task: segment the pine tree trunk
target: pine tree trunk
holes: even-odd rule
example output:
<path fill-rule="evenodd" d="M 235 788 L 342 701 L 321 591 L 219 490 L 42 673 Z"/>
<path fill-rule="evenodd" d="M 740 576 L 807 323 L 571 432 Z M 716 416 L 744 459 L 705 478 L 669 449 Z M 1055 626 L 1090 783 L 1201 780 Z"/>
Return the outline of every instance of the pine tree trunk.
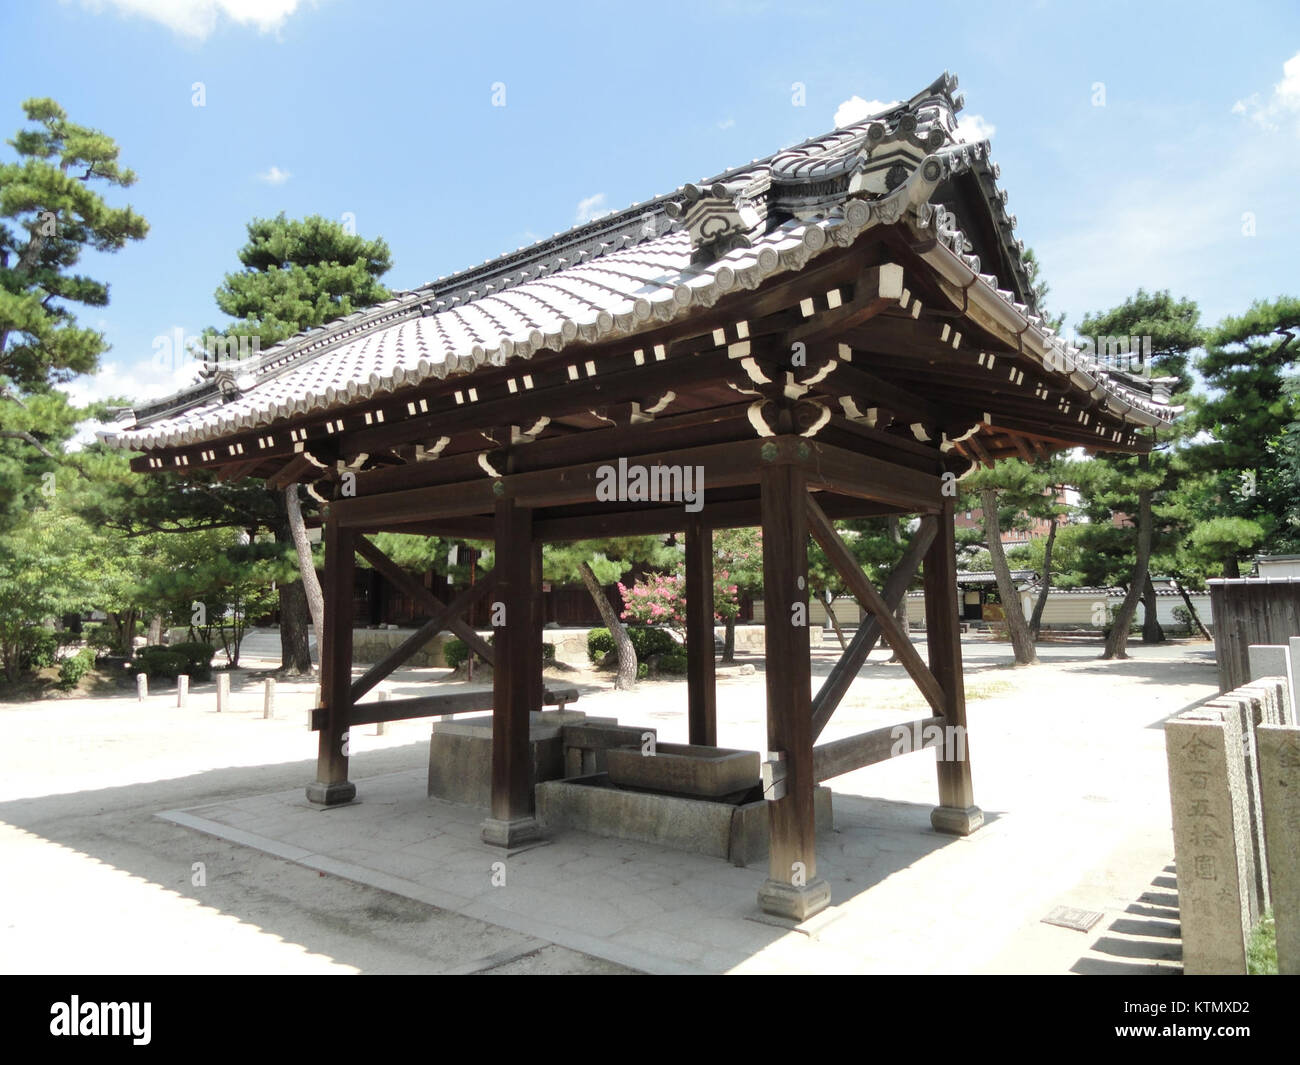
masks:
<path fill-rule="evenodd" d="M 1045 544 L 1042 583 L 1029 625 L 1032 638 L 1036 641 L 1040 638 L 1042 619 L 1051 586 L 1051 561 L 1055 538 L 1058 527 L 1058 518 L 1054 514 L 1050 521 L 1048 537 Z"/>
<path fill-rule="evenodd" d="M 1143 600 L 1144 612 L 1142 640 L 1143 644 L 1153 644 L 1165 642 L 1165 635 L 1158 619 L 1158 606 L 1156 594 L 1152 580 L 1148 571 L 1144 586 Z"/>
<path fill-rule="evenodd" d="M 281 670 L 289 674 L 309 676 L 312 671 L 309 622 L 310 617 L 306 594 L 302 582 L 298 580 L 280 585 L 280 624 Z"/>
<path fill-rule="evenodd" d="M 825 607 L 827 615 L 837 636 L 842 651 L 847 648 L 846 640 L 837 617 L 832 607 L 833 599 L 825 602 Z"/>
<path fill-rule="evenodd" d="M 1139 491 L 1138 502 L 1137 543 L 1134 574 L 1126 595 L 1116 616 L 1102 656 L 1104 660 L 1116 658 L 1124 659 L 1128 657 L 1126 649 L 1130 627 L 1135 616 L 1137 605 L 1145 588 L 1152 542 L 1152 491 L 1144 489 Z M 1144 474 L 1149 470 L 1149 457 L 1143 454 L 1139 459 L 1139 470 Z"/>
<path fill-rule="evenodd" d="M 1211 640 L 1212 636 L 1202 621 L 1191 599 L 1181 581 L 1176 580 L 1175 584 L 1186 606 L 1191 618 L 1204 639 Z"/>
<path fill-rule="evenodd" d="M 281 655 L 281 671 L 293 675 L 311 675 L 311 661 L 309 637 L 310 612 L 301 579 L 292 582 L 280 582 L 278 590 L 279 596 L 279 632 Z M 285 521 L 274 527 L 275 541 L 280 544 L 292 543 L 293 539 L 286 514 Z M 284 506 L 287 511 L 287 501 L 281 500 Z"/>
<path fill-rule="evenodd" d="M 900 558 L 902 540 L 898 515 L 887 515 L 886 520 L 886 526 L 888 533 L 895 544 L 900 545 Z M 909 629 L 907 616 L 906 593 L 893 613 L 901 629 L 905 634 Z M 896 649 L 890 643 L 891 655 L 887 664 L 895 664 L 900 662 Z"/>
<path fill-rule="evenodd" d="M 637 659 L 635 649 L 622 624 L 589 565 L 584 561 L 578 565 L 584 583 L 591 595 L 601 617 L 612 636 L 618 659 L 618 672 L 615 686 L 617 690 L 632 690 L 636 687 Z"/>
<path fill-rule="evenodd" d="M 1036 664 L 1038 660 L 1034 643 L 1024 616 L 1023 608 L 1013 583 L 1000 536 L 997 495 L 995 489 L 985 489 L 980 491 L 989 551 L 1017 664 Z"/>
<path fill-rule="evenodd" d="M 298 483 L 286 486 L 285 493 L 286 511 L 290 532 L 297 551 L 301 579 L 319 648 L 319 642 L 323 636 L 325 624 L 323 595 L 315 567 L 298 496 Z"/>

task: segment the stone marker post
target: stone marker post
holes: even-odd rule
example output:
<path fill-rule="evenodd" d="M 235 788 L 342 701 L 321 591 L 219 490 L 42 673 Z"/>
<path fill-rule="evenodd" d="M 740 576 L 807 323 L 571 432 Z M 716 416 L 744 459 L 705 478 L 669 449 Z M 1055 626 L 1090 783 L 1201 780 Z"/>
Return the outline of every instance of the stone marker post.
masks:
<path fill-rule="evenodd" d="M 1248 664 L 1251 683 L 1257 683 L 1269 680 L 1279 679 L 1284 687 L 1287 701 L 1293 706 L 1295 701 L 1295 680 L 1292 669 L 1292 649 L 1286 645 L 1249 645 L 1248 650 Z M 1280 723 L 1286 724 L 1291 723 L 1291 715 L 1286 708 L 1278 707 L 1282 715 Z"/>
<path fill-rule="evenodd" d="M 1300 975 L 1300 726 L 1274 725 L 1265 724 L 1257 730 L 1258 752 L 1260 764 L 1264 828 L 1275 923 L 1279 974 Z"/>
<path fill-rule="evenodd" d="M 1235 718 L 1237 732 L 1241 739 L 1240 749 L 1253 873 L 1250 896 L 1250 918 L 1253 926 L 1270 904 L 1261 809 L 1259 772 L 1255 746 L 1255 727 L 1266 718 L 1266 692 L 1252 687 L 1241 687 L 1210 701 L 1198 710 L 1208 711 L 1221 710 Z"/>
<path fill-rule="evenodd" d="M 1190 975 L 1246 973 L 1246 942 L 1251 930 L 1251 902 L 1254 878 L 1241 751 L 1242 738 L 1237 715 L 1229 711 L 1208 709 L 1180 715 L 1165 724 L 1176 861 L 1184 972 Z"/>
<path fill-rule="evenodd" d="M 1300 725 L 1300 636 L 1291 636 L 1288 642 L 1288 661 L 1292 683 L 1287 719 L 1282 723 L 1289 725 Z"/>
<path fill-rule="evenodd" d="M 182 708 L 186 707 L 188 703 L 188 699 L 189 683 L 190 679 L 188 675 L 180 674 L 177 678 L 177 707 Z"/>
<path fill-rule="evenodd" d="M 142 672 L 136 675 L 137 697 L 139 702 L 144 702 L 148 694 L 148 677 L 146 673 Z"/>
<path fill-rule="evenodd" d="M 382 736 L 386 734 L 387 722 L 381 722 L 376 723 L 376 736 Z M 377 696 L 379 702 L 386 702 L 390 697 L 390 693 L 382 689 Z"/>
<path fill-rule="evenodd" d="M 217 674 L 216 681 L 216 708 L 218 713 L 222 712 L 229 707 L 230 687 L 230 677 L 228 673 L 223 672 Z"/>
<path fill-rule="evenodd" d="M 264 705 L 264 711 L 263 715 L 264 719 L 271 719 L 275 716 L 276 682 L 275 678 L 268 676 L 265 680 Z"/>

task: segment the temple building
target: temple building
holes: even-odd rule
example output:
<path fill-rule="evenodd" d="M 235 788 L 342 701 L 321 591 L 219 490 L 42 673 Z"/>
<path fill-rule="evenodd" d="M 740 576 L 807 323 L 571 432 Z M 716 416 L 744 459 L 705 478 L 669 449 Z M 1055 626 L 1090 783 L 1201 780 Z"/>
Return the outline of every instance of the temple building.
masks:
<path fill-rule="evenodd" d="M 434 282 L 285 341 L 236 366 L 218 365 L 188 391 L 129 413 L 103 439 L 138 453 L 138 471 L 207 469 L 280 487 L 301 482 L 322 504 L 327 609 L 313 802 L 346 803 L 355 796 L 344 737 L 353 724 L 485 710 L 483 703 L 454 692 L 378 703 L 360 700 L 403 660 L 398 653 L 353 679 L 351 647 L 356 556 L 429 608 L 430 620 L 408 640 L 411 651 L 440 628 L 457 632 L 493 663 L 491 801 L 482 839 L 509 852 L 545 831 L 536 818 L 529 717 L 563 699 L 542 685 L 541 544 L 594 537 L 677 532 L 685 533 L 690 745 L 716 747 L 711 530 L 762 526 L 768 736 L 762 776 L 770 827 L 768 870 L 757 897 L 764 911 L 799 921 L 829 904 L 830 888 L 817 874 L 813 791 L 825 779 L 892 757 L 887 728 L 817 746 L 817 738 L 878 638 L 890 642 L 930 708 L 916 729 L 966 730 L 954 541 L 955 480 L 971 468 L 1013 455 L 1029 460 L 1071 447 L 1141 453 L 1174 413 L 1150 385 L 1071 348 L 1038 317 L 1020 242 L 987 143 L 962 139 L 955 77 L 944 75 L 915 96 L 865 119 Z M 382 530 L 494 541 L 496 568 L 447 601 L 406 578 L 366 537 Z M 811 691 L 806 554 L 810 535 L 821 545 L 868 617 L 819 691 Z M 834 526 L 835 519 L 896 513 L 921 518 L 906 555 L 880 589 L 866 577 Z M 978 734 L 939 758 L 934 828 L 967 835 L 983 823 L 971 779 Z M 923 658 L 892 614 L 919 569 L 923 575 L 926 642 Z M 621 462 L 660 478 L 657 496 L 605 490 Z M 462 618 L 479 601 L 499 606 L 503 620 L 490 647 Z M 698 509 L 682 489 L 699 487 Z"/>

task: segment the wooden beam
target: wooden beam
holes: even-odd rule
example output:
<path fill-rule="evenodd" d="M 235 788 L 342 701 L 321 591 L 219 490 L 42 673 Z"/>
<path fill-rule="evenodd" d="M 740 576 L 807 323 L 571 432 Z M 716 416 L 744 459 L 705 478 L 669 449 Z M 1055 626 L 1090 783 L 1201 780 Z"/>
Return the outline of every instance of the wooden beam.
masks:
<path fill-rule="evenodd" d="M 874 613 L 862 623 L 812 701 L 812 736 L 815 743 L 873 649 L 881 633 L 881 627 Z M 925 516 L 922 520 L 905 553 L 885 583 L 881 595 L 891 614 L 903 599 L 910 584 L 938 531 L 938 521 L 932 516 Z"/>
<path fill-rule="evenodd" d="M 351 726 L 436 716 L 446 716 L 490 712 L 493 708 L 493 694 L 491 690 L 446 692 L 433 695 L 356 704 L 352 707 Z M 543 691 L 542 704 L 564 706 L 577 700 L 580 694 L 575 687 Z M 311 729 L 321 728 L 324 720 L 323 711 L 317 710 L 312 712 Z"/>
<path fill-rule="evenodd" d="M 436 595 L 403 570 L 366 538 L 358 536 L 356 540 L 356 551 L 392 584 L 433 614 L 437 615 L 446 609 L 447 605 Z M 466 622 L 458 614 L 447 617 L 446 624 L 449 629 L 463 640 L 489 664 L 494 662 L 494 649 Z"/>
<path fill-rule="evenodd" d="M 493 572 L 479 575 L 476 583 L 465 589 L 377 663 L 373 664 L 363 675 L 351 683 L 351 699 L 354 704 L 368 692 L 425 646 L 429 639 L 445 628 L 452 619 L 458 619 L 491 592 L 495 583 Z"/>
<path fill-rule="evenodd" d="M 921 659 L 907 635 L 899 626 L 890 609 L 862 570 L 826 515 L 812 497 L 808 496 L 805 501 L 809 529 L 822 547 L 831 563 L 842 576 L 860 605 L 876 616 L 883 634 L 911 677 L 936 713 L 944 713 L 945 695 L 939 683 Z"/>
<path fill-rule="evenodd" d="M 942 745 L 944 718 L 937 716 L 880 728 L 817 746 L 813 750 L 814 775 L 819 784 L 829 779 L 894 757 L 894 750 L 901 742 L 905 747 L 899 754 Z M 938 743 L 933 735 L 926 737 L 924 730 L 939 726 Z"/>
<path fill-rule="evenodd" d="M 691 514 L 687 519 L 685 551 L 685 593 L 689 742 L 694 745 L 717 746 L 714 627 L 714 567 L 712 527 L 699 514 Z"/>
<path fill-rule="evenodd" d="M 822 311 L 806 321 L 789 329 L 782 338 L 786 349 L 798 342 L 808 342 L 856 327 L 890 307 L 898 305 L 903 289 L 903 268 L 892 262 L 865 268 L 855 280 L 853 297 L 839 307 Z"/>
<path fill-rule="evenodd" d="M 790 449 L 805 472 L 808 487 L 890 504 L 907 513 L 933 513 L 939 509 L 942 485 L 939 476 L 863 455 L 815 440 L 805 440 L 796 437 L 791 439 Z M 936 471 L 941 457 L 937 449 L 933 451 Z"/>

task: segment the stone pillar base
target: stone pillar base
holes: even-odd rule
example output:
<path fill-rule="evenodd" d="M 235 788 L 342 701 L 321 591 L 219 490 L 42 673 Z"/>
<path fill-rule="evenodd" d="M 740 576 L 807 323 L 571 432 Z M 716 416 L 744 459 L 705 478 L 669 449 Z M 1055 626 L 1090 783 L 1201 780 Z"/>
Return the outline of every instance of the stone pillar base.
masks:
<path fill-rule="evenodd" d="M 353 801 L 356 795 L 356 787 L 354 783 L 349 781 L 328 784 L 313 782 L 306 786 L 306 795 L 309 801 L 318 805 L 331 806 L 344 804 Z"/>
<path fill-rule="evenodd" d="M 541 827 L 534 817 L 529 817 L 510 820 L 502 820 L 491 818 L 484 820 L 481 827 L 481 838 L 483 842 L 495 846 L 511 849 L 542 839 Z"/>
<path fill-rule="evenodd" d="M 831 897 L 830 885 L 824 880 L 819 878 L 804 886 L 800 887 L 768 878 L 758 891 L 758 903 L 763 912 L 778 917 L 801 922 L 821 911 L 829 905 Z"/>
<path fill-rule="evenodd" d="M 950 834 L 968 836 L 981 827 L 984 821 L 982 811 L 977 807 L 963 808 L 940 806 L 932 809 L 930 818 L 933 828 L 937 831 Z"/>

